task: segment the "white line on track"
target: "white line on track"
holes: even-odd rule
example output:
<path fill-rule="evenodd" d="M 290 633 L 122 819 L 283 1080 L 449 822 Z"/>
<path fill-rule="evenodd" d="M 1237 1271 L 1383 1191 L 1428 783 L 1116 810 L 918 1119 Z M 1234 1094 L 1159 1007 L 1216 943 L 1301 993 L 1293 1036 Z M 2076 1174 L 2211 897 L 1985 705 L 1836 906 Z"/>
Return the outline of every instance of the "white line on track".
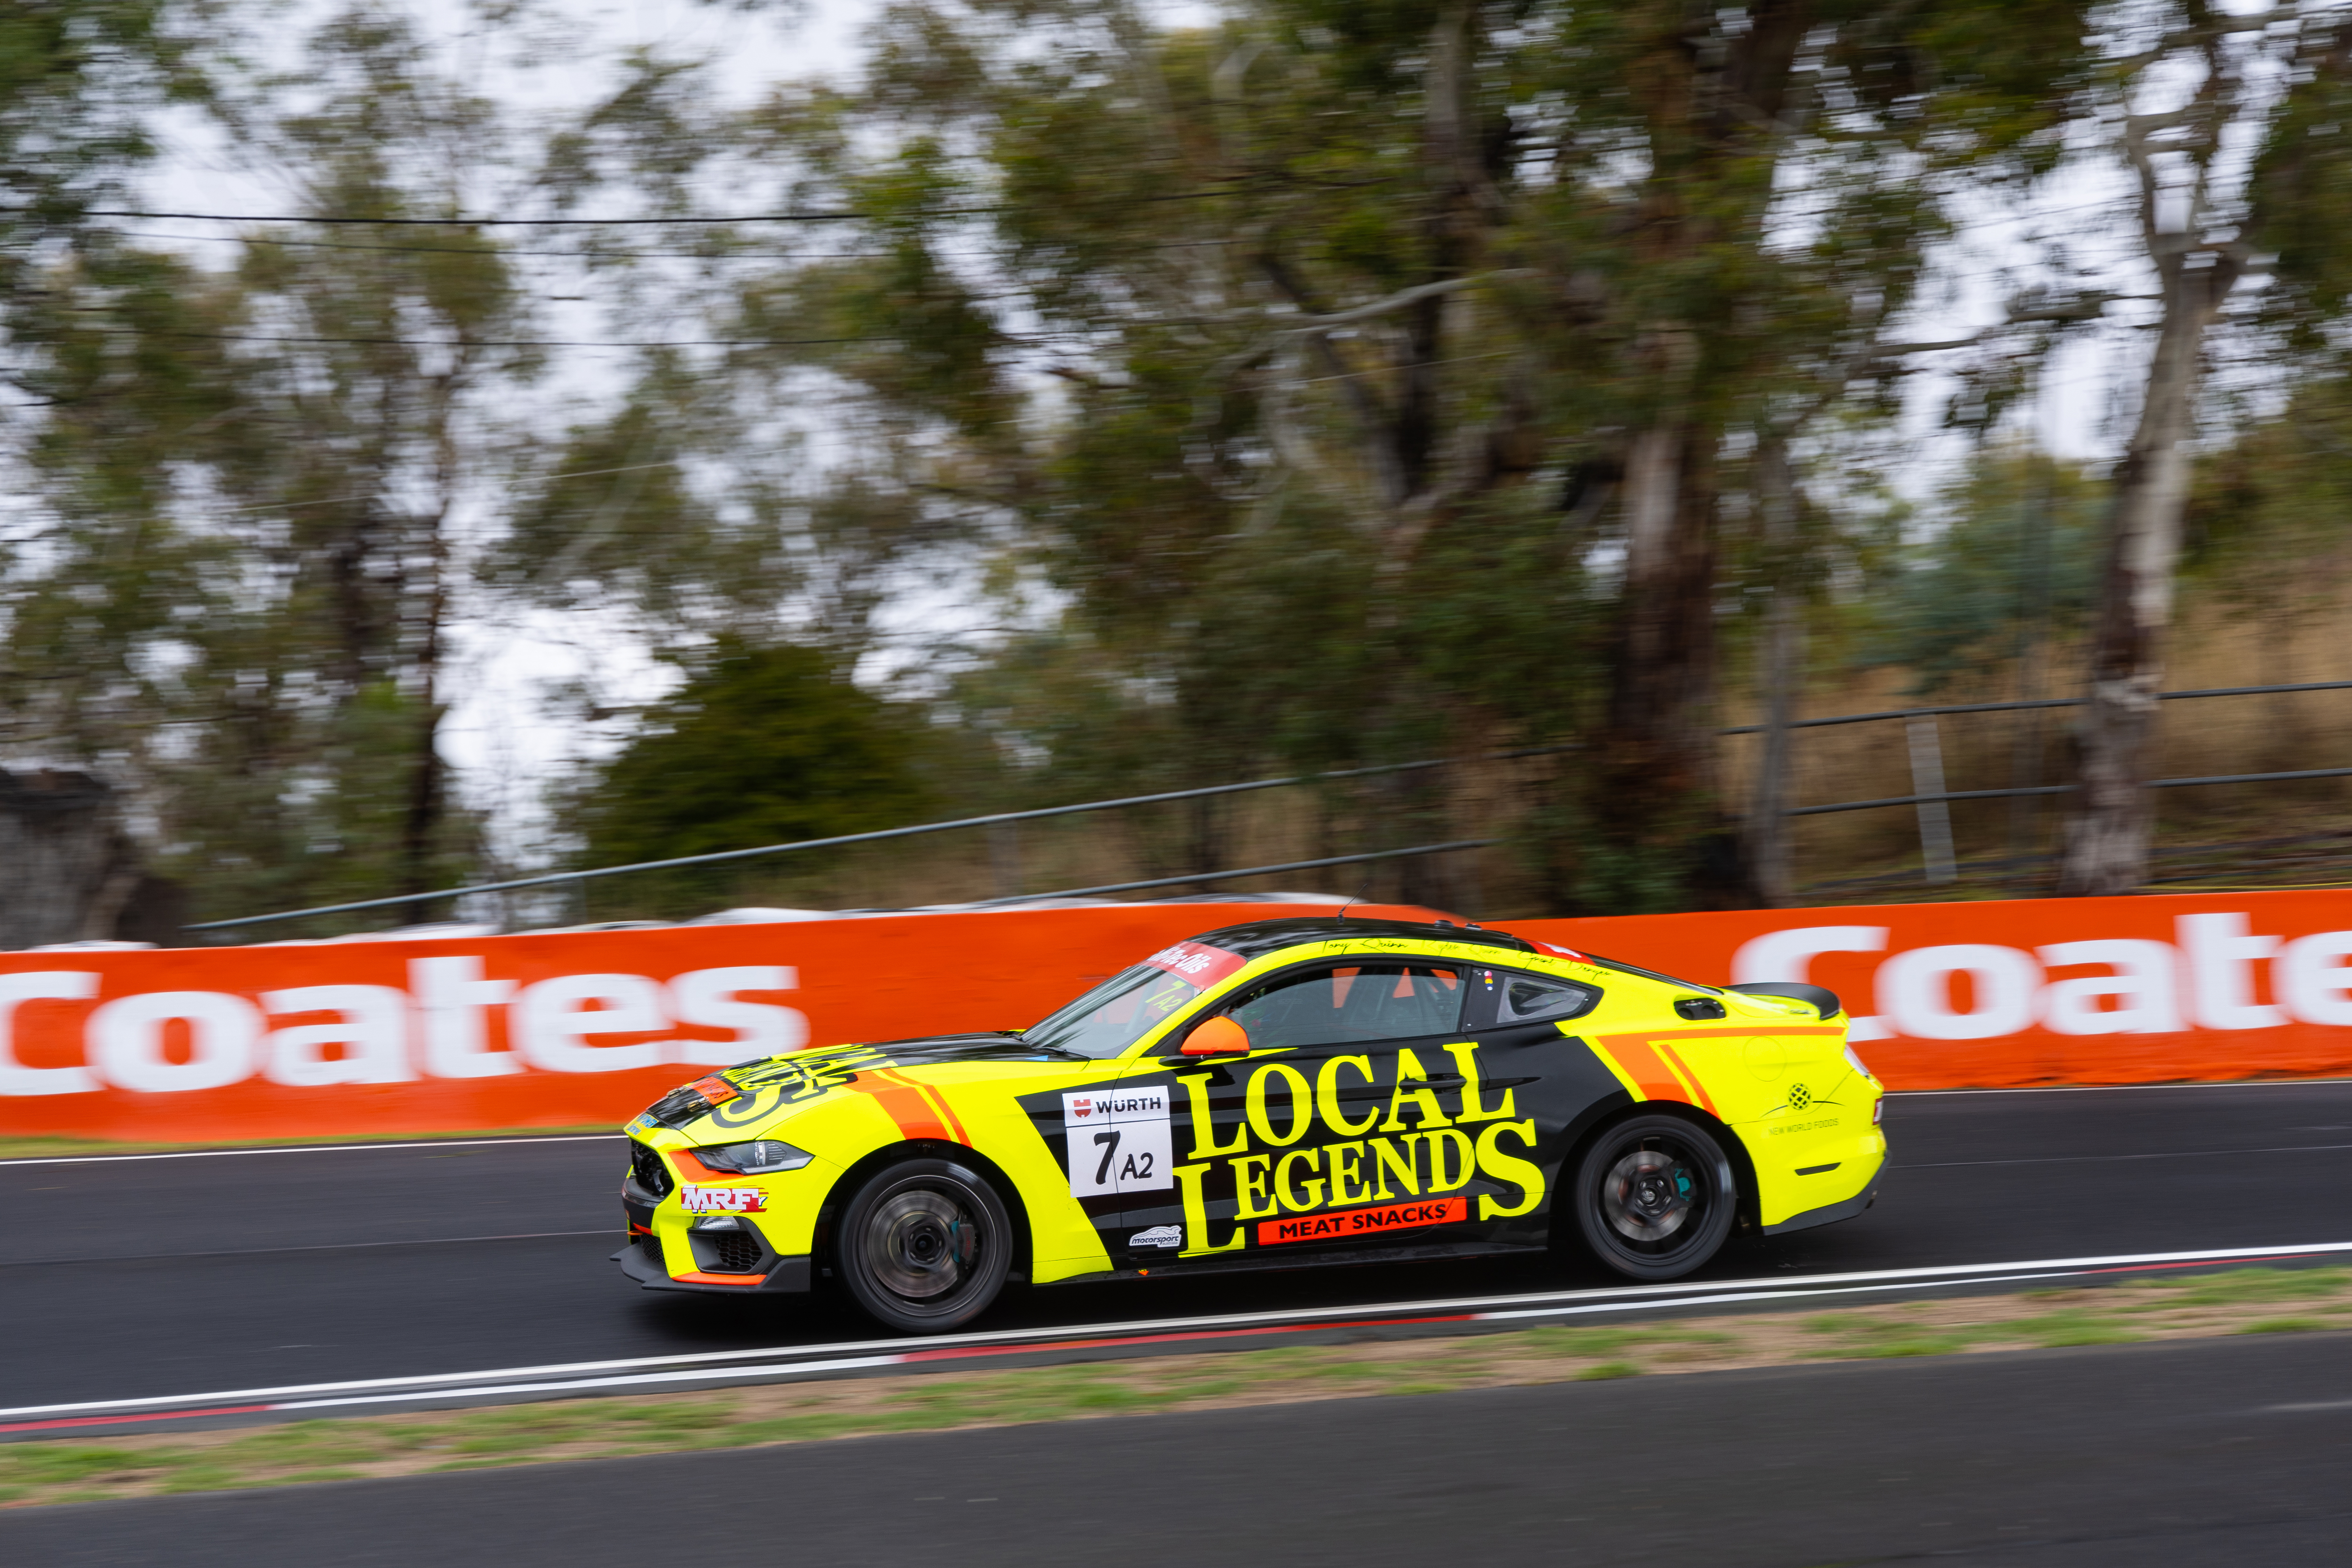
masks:
<path fill-rule="evenodd" d="M 2352 1143 L 2319 1144 L 2180 1151 L 2100 1155 L 2058 1155 L 1990 1160 L 1900 1163 L 1888 1165 L 1889 1170 L 1915 1170 L 2002 1166 L 2068 1163 L 2112 1163 L 2310 1152 L 2338 1152 L 2352 1148 Z"/>
<path fill-rule="evenodd" d="M 279 1256 L 288 1254 L 412 1247 L 419 1247 L 617 1235 L 609 1225 L 596 1229 L 467 1237 L 435 1237 L 350 1243 L 308 1244 L 276 1247 L 227 1249 L 193 1252 L 22 1258 L 0 1258 L 0 1268 L 99 1265 Z"/>
<path fill-rule="evenodd" d="M 427 1140 L 414 1142 L 317 1145 L 303 1144 L 257 1148 L 188 1151 L 100 1155 L 30 1157 L 0 1160 L 0 1166 L 107 1163 L 326 1152 L 498 1146 L 501 1147 L 595 1141 L 621 1141 L 625 1134 L 524 1136 L 467 1140 Z"/>
<path fill-rule="evenodd" d="M 418 1398 L 465 1397 L 494 1392 L 620 1385 L 628 1382 L 723 1375 L 742 1378 L 773 1374 L 786 1365 L 803 1371 L 903 1363 L 924 1352 L 998 1350 L 1093 1339 L 1135 1339 L 1158 1334 L 1210 1334 L 1237 1329 L 1383 1319 L 1491 1321 L 1915 1288 L 2043 1279 L 2104 1268 L 2127 1268 L 2352 1253 L 2352 1241 L 2089 1257 L 1450 1299 L 1066 1326 L 574 1363 L 121 1399 L 0 1408 L 0 1420 L 202 1405 L 289 1401 L 306 1394 Z M 773 1369 L 744 1364 L 792 1357 Z M 580 1374 L 608 1374 L 582 1381 L 551 1382 Z M 680 1370 L 653 1374 L 657 1366 Z"/>

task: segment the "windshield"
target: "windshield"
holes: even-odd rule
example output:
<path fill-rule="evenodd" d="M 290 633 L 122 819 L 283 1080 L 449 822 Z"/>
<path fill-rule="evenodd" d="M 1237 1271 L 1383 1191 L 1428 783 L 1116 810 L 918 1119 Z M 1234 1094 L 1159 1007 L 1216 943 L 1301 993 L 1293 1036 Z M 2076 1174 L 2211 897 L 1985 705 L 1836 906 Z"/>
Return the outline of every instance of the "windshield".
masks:
<path fill-rule="evenodd" d="M 1166 969 L 1149 963 L 1134 966 L 1103 983 L 1023 1034 L 1024 1042 L 1096 1059 L 1118 1057 L 1154 1026 L 1179 1011 L 1201 994 L 1201 988 Z"/>

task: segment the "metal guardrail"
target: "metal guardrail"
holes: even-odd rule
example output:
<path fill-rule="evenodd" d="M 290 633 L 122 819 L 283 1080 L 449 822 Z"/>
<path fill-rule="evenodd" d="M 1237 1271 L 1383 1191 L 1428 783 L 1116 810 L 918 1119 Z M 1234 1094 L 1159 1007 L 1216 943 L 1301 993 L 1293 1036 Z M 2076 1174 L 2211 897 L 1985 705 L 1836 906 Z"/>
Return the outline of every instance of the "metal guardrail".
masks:
<path fill-rule="evenodd" d="M 1508 750 L 1464 758 L 1434 759 L 1295 775 L 914 825 L 903 827 L 605 868 L 595 868 L 190 924 L 188 931 L 220 930 L 309 917 L 414 905 L 462 896 L 562 884 L 636 872 L 726 863 L 767 856 L 882 841 L 929 834 L 1323 782 L 1437 768 L 1465 762 L 1510 760 L 1574 750 L 1572 743 Z M 992 903 L 1235 878 L 1254 873 L 1252 869 L 1236 869 L 1047 894 L 1026 894 Z M 1455 845 L 1403 849 L 1253 869 L 1285 870 L 1427 853 Z"/>
<path fill-rule="evenodd" d="M 2064 698 L 1920 707 L 1790 721 L 1788 728 L 1796 729 L 1953 714 L 2071 707 L 2082 705 L 2084 698 Z M 2158 701 L 2352 689 L 2352 680 L 2168 691 L 2156 694 Z M 1725 736 L 1764 732 L 1770 726 L 1759 724 L 1727 728 L 1717 731 Z"/>
<path fill-rule="evenodd" d="M 971 909 L 997 908 L 1057 898 L 1070 898 L 1236 879 L 1244 877 L 1363 863 L 1489 847 L 1503 841 L 1489 838 L 1466 840 L 1224 870 L 1217 872 L 1164 878 L 979 900 L 956 907 Z"/>
<path fill-rule="evenodd" d="M 1802 816 L 1909 805 L 1933 805 L 1956 801 L 2013 798 L 2073 793 L 2076 785 L 2060 784 L 1923 794 L 1788 808 L 1783 816 Z M 1790 721 L 1790 729 L 1934 717 L 1953 714 L 2053 709 L 2082 705 L 2084 699 L 2069 698 L 1934 706 Z M 2203 776 L 2144 781 L 2142 787 L 2155 789 L 2352 776 L 2352 767 Z M 2327 681 L 2172 691 L 2155 694 L 2159 701 L 2352 689 L 2352 681 Z M 1769 727 L 1751 724 L 1718 731 L 1723 735 L 1760 733 Z"/>

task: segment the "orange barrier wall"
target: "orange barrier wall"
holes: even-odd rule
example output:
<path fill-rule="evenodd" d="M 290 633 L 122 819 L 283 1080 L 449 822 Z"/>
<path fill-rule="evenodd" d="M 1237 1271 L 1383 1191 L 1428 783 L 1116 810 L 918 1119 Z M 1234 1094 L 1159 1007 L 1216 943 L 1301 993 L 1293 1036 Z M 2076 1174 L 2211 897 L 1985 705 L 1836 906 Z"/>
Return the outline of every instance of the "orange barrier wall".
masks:
<path fill-rule="evenodd" d="M 195 1142 L 619 1122 L 701 1068 L 797 1046 L 1025 1026 L 1099 978 L 1182 936 L 1237 921 L 1331 911 L 1328 906 L 1168 904 L 607 932 L 190 950 L 0 953 L 0 1135 Z M 2314 892 L 1818 909 L 1512 923 L 1516 932 L 1707 982 L 1808 979 L 1839 992 L 1856 1019 L 1853 1036 L 1869 1064 L 1896 1089 L 2352 1074 L 2352 894 Z M 1358 905 L 1358 914 L 1425 918 L 1427 912 Z"/>
<path fill-rule="evenodd" d="M 2352 892 L 2333 890 L 1834 908 L 1514 922 L 1517 932 L 1708 983 L 1805 979 L 1837 992 L 1856 1021 L 1851 1035 L 1870 1067 L 1895 1089 L 2135 1082 L 2352 1074 Z"/>
<path fill-rule="evenodd" d="M 676 1084 L 719 1066 L 798 1046 L 1027 1026 L 1098 980 L 1180 939 L 1222 924 L 1332 911 L 1328 905 L 1178 903 L 481 938 L 115 952 L 0 952 L 0 1135 L 163 1141 L 246 1140 L 623 1122 Z M 1359 905 L 1354 913 L 1427 920 L 1427 910 Z"/>

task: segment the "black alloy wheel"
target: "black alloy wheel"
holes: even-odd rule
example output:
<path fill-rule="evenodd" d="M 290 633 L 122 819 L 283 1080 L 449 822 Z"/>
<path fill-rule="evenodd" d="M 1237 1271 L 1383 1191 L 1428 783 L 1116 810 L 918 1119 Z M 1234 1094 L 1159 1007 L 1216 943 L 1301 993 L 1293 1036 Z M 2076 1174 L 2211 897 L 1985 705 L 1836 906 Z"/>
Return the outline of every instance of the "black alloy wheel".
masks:
<path fill-rule="evenodd" d="M 1608 1129 L 1593 1142 L 1580 1163 L 1575 1194 L 1578 1224 L 1588 1247 L 1605 1265 L 1623 1275 L 1644 1281 L 1680 1279 L 1706 1263 L 1721 1247 L 1736 1219 L 1738 1191 L 1732 1167 L 1718 1142 L 1700 1126 L 1677 1116 L 1654 1114 L 1633 1117 Z"/>
<path fill-rule="evenodd" d="M 958 1328 L 982 1313 L 1000 1293 L 1010 1270 L 1013 1230 L 1003 1201 L 987 1180 L 963 1165 L 937 1158 L 917 1158 L 891 1165 L 869 1179 L 848 1203 L 838 1228 L 840 1276 L 866 1312 L 888 1327 L 910 1332 L 938 1332 Z"/>

